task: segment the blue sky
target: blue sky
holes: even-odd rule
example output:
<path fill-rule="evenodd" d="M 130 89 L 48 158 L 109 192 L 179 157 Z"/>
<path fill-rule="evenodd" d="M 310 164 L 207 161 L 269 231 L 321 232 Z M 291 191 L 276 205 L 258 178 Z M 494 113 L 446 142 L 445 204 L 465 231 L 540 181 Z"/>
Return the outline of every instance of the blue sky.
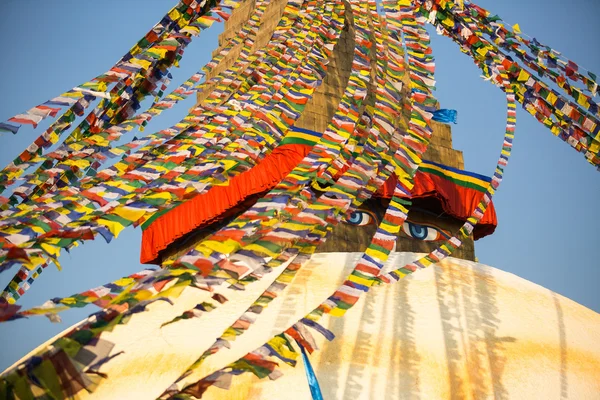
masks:
<path fill-rule="evenodd" d="M 494 200 L 500 223 L 495 234 L 476 242 L 476 254 L 481 262 L 515 274 L 563 295 L 596 311 L 600 311 L 600 298 L 596 286 L 600 280 L 600 263 L 593 248 L 599 220 L 595 203 L 600 196 L 600 174 L 584 160 L 583 156 L 555 137 L 532 117 L 519 108 L 514 150 L 502 184 Z M 175 0 L 109 0 L 97 1 L 59 0 L 5 0 L 0 3 L 0 34 L 4 39 L 3 61 L 0 65 L 0 122 L 26 110 L 106 71 L 175 4 Z M 505 97 L 498 89 L 482 80 L 478 68 L 449 39 L 433 35 L 432 45 L 436 59 L 437 96 L 442 107 L 459 110 L 458 124 L 453 126 L 454 147 L 464 152 L 466 169 L 486 175 L 492 174 L 501 147 L 505 121 Z M 568 2 L 555 0 L 480 0 L 478 4 L 501 16 L 509 24 L 519 23 L 522 31 L 561 52 L 567 57 L 593 72 L 600 72 L 600 56 L 592 40 L 600 36 L 597 17 L 600 6 L 596 0 L 573 0 Z M 40 304 L 51 297 L 62 297 L 94 287 L 142 269 L 139 260 L 140 229 L 127 229 L 110 246 L 98 239 L 61 256 L 63 272 L 48 267 L 21 303 L 25 308 Z M 37 345 L 94 311 L 88 308 L 62 313 L 64 323 L 52 324 L 43 317 L 0 324 L 0 371 Z M 208 61 L 222 27 L 215 25 L 189 45 L 179 69 L 174 70 L 173 89 Z M 34 130 L 25 126 L 17 135 L 3 134 L 0 138 L 0 163 L 3 167 L 47 127 L 47 122 Z M 178 122 L 193 104 L 192 98 L 150 123 L 145 132 L 154 132 Z M 0 285 L 4 286 L 12 275 L 12 271 L 0 275 Z"/>

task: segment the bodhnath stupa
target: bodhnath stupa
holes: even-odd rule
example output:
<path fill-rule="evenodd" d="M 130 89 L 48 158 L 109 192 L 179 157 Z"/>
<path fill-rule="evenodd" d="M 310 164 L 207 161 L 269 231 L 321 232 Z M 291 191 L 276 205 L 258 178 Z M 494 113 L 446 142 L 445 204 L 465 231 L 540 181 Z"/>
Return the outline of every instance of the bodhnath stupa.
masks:
<path fill-rule="evenodd" d="M 596 398 L 600 392 L 600 318 L 596 312 L 514 275 L 477 262 L 475 240 L 493 233 L 498 223 L 491 197 L 499 184 L 512 147 L 514 107 L 517 100 L 574 147 L 580 146 L 591 164 L 599 164 L 595 130 L 592 100 L 578 101 L 580 115 L 565 115 L 564 101 L 502 51 L 531 45 L 472 3 L 387 1 L 306 1 L 296 0 L 200 2 L 183 0 L 122 61 L 95 83 L 122 79 L 78 135 L 67 141 L 60 163 L 79 166 L 68 176 L 19 192 L 20 201 L 6 197 L 3 218 L 14 218 L 15 204 L 33 204 L 22 211 L 27 218 L 57 220 L 47 231 L 2 231 L 4 268 L 22 262 L 29 274 L 61 248 L 95 235 L 112 237 L 129 224 L 142 226 L 141 262 L 161 266 L 68 298 L 55 299 L 35 309 L 19 310 L 15 303 L 23 292 L 21 282 L 7 292 L 0 316 L 5 320 L 37 314 L 53 315 L 71 307 L 93 303 L 104 309 L 43 344 L 1 374 L 0 395 L 4 398 L 59 398 L 356 399 Z M 494 177 L 465 170 L 462 153 L 452 147 L 452 110 L 442 109 L 430 92 L 433 69 L 424 22 L 429 22 L 478 57 L 484 74 L 506 92 L 508 109 L 505 141 Z M 175 130 L 154 135 L 149 143 L 137 143 L 121 164 L 83 176 L 92 165 L 78 146 L 104 134 L 115 136 L 177 102 L 177 96 L 197 94 L 197 104 Z M 160 86 L 162 75 L 182 52 L 187 40 L 229 9 L 230 13 L 203 82 L 194 77 L 183 89 L 139 115 L 130 101 Z M 66 212 L 47 209 L 42 192 L 76 204 Z M 102 86 L 83 85 L 79 99 L 101 96 Z M 558 62 L 554 73 L 551 77 L 578 73 Z M 13 179 L 20 172 L 16 163 L 2 179 Z M 533 69 L 535 61 L 523 54 L 520 62 Z M 82 201 L 98 204 L 82 211 Z M 24 115 L 8 122 L 27 123 Z"/>

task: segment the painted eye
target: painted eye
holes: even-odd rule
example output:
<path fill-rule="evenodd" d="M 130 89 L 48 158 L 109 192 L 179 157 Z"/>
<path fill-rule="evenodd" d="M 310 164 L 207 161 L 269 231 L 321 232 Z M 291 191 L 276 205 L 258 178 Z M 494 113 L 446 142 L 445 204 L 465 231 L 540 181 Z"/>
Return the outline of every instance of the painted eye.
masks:
<path fill-rule="evenodd" d="M 373 217 L 367 212 L 359 210 L 358 210 L 349 214 L 346 219 L 346 222 L 350 224 L 360 226 L 364 226 L 369 224 L 373 222 Z"/>
<path fill-rule="evenodd" d="M 406 235 L 415 239 L 426 241 L 437 241 L 447 239 L 451 236 L 448 233 L 432 226 L 417 224 L 412 222 L 406 221 L 403 225 L 403 230 Z"/>

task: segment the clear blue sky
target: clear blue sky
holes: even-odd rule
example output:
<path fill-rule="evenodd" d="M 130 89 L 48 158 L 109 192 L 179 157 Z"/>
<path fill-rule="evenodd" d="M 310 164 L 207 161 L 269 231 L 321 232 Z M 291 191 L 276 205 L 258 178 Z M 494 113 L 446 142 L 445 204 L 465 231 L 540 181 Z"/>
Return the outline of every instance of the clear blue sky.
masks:
<path fill-rule="evenodd" d="M 600 280 L 600 265 L 594 246 L 599 221 L 596 202 L 600 195 L 600 173 L 585 162 L 584 158 L 552 135 L 533 118 L 519 108 L 514 150 L 504 181 L 494 200 L 500 224 L 495 234 L 476 242 L 476 254 L 481 262 L 508 271 L 561 294 L 599 312 L 600 298 L 596 287 Z M 0 35 L 5 38 L 0 66 L 0 122 L 26 110 L 106 71 L 175 4 L 175 0 L 110 0 L 96 1 L 64 0 L 3 0 L 0 4 Z M 435 36 L 432 44 L 437 60 L 437 95 L 442 107 L 459 110 L 459 124 L 453 126 L 454 147 L 464 152 L 466 169 L 486 175 L 492 174 L 501 147 L 505 120 L 505 97 L 498 89 L 480 79 L 478 69 L 449 39 Z M 597 0 L 573 0 L 568 2 L 555 0 L 480 0 L 478 4 L 499 15 L 510 24 L 519 23 L 523 32 L 554 48 L 589 70 L 600 74 L 599 46 L 591 41 L 600 37 L 600 28 L 597 17 L 600 6 Z M 63 272 L 48 267 L 21 303 L 25 308 L 40 304 L 51 297 L 62 297 L 94 287 L 142 269 L 138 261 L 141 230 L 128 229 L 109 246 L 99 239 L 62 256 Z M 62 313 L 63 324 L 52 324 L 43 317 L 0 324 L 0 371 L 37 345 L 94 311 L 92 307 Z M 189 46 L 179 69 L 174 70 L 173 89 L 207 62 L 222 27 L 215 25 Z M 16 137 L 5 133 L 0 138 L 0 163 L 2 168 L 49 125 L 44 123 L 35 130 L 24 126 Z M 190 99 L 148 125 L 146 132 L 153 132 L 169 126 L 183 117 L 194 100 Z M 2 289 L 14 271 L 0 274 Z"/>

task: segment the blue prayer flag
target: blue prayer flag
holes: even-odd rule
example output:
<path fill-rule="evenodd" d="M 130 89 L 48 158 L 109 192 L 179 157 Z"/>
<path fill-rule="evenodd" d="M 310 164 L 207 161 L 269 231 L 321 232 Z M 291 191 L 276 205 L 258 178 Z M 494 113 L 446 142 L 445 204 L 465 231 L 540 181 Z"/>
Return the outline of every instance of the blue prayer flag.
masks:
<path fill-rule="evenodd" d="M 444 123 L 449 123 L 451 122 L 455 124 L 457 123 L 457 112 L 456 110 L 446 109 L 442 109 L 434 111 L 432 120 Z"/>

